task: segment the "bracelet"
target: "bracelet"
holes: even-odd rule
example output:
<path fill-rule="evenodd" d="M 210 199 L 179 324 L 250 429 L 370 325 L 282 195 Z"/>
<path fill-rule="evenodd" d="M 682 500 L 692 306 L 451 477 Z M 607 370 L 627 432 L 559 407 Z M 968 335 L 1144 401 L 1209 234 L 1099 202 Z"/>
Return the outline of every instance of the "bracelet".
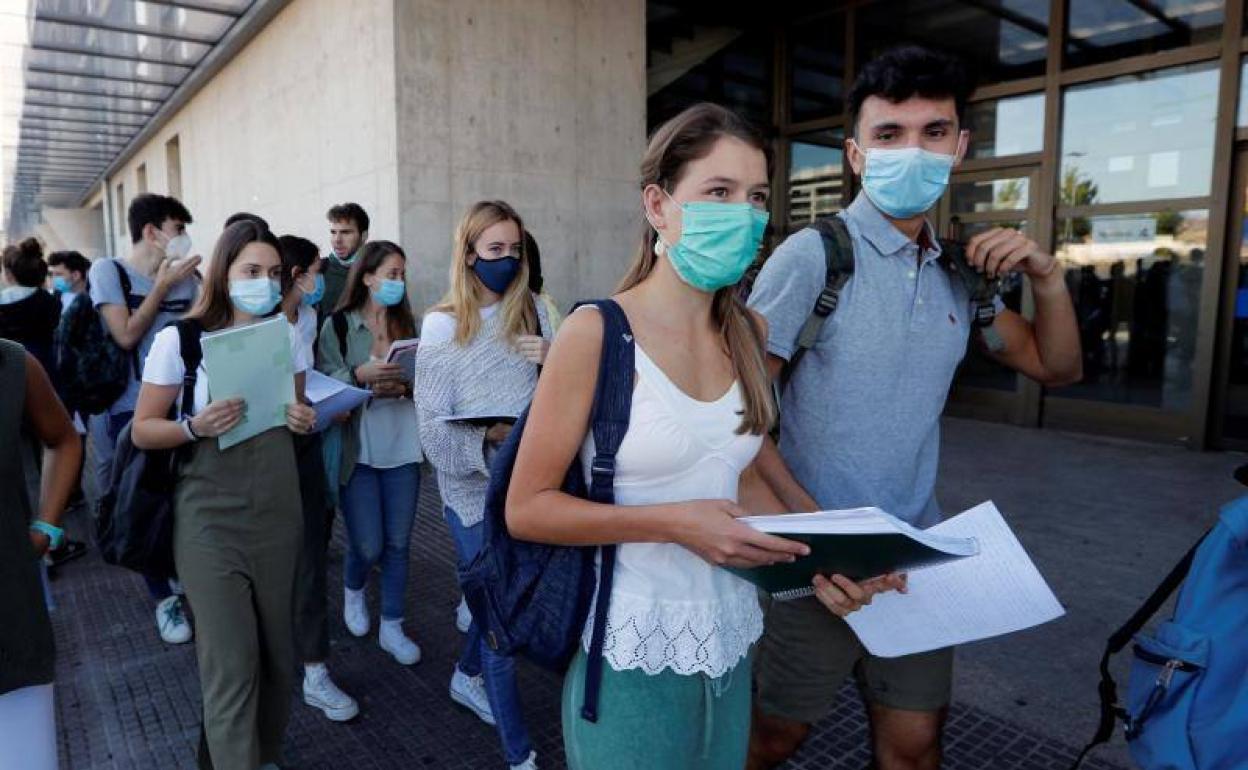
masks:
<path fill-rule="evenodd" d="M 184 433 L 190 442 L 194 442 L 198 441 L 200 437 L 195 432 L 191 423 L 191 418 L 187 417 L 179 421 L 179 424 L 182 428 Z"/>
<path fill-rule="evenodd" d="M 57 550 L 63 544 L 65 537 L 64 530 L 60 527 L 41 520 L 37 520 L 30 524 L 30 529 L 41 533 L 45 535 L 49 538 L 49 550 Z"/>

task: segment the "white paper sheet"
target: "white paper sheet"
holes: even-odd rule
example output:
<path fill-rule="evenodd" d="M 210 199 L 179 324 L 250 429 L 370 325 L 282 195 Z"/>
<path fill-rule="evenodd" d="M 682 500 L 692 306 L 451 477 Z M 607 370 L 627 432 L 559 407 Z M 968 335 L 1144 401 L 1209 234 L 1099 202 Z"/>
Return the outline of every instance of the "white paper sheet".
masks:
<path fill-rule="evenodd" d="M 929 529 L 936 534 L 976 538 L 981 549 L 978 555 L 909 573 L 907 594 L 892 592 L 876 595 L 871 605 L 849 615 L 846 620 L 872 655 L 896 657 L 997 636 L 1029 628 L 1064 615 L 1063 608 L 992 502 L 986 502 Z"/>
<path fill-rule="evenodd" d="M 308 370 L 306 374 L 305 389 L 305 396 L 316 411 L 317 417 L 313 432 L 323 431 L 329 426 L 334 417 L 351 410 L 366 402 L 372 396 L 369 391 L 351 386 L 314 370 Z"/>

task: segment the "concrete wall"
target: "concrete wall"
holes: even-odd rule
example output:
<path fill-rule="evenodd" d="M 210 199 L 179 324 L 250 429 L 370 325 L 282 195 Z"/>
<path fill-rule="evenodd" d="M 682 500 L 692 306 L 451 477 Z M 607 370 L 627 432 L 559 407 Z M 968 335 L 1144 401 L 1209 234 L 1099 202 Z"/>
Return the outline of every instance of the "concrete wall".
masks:
<path fill-rule="evenodd" d="M 610 290 L 625 269 L 641 224 L 636 172 L 645 141 L 645 0 L 395 0 L 400 228 L 402 242 L 413 261 L 414 294 L 418 309 L 427 307 L 446 290 L 453 228 L 470 203 L 483 198 L 501 198 L 515 206 L 541 245 L 547 288 L 561 305 Z"/>
<path fill-rule="evenodd" d="M 127 204 L 137 190 L 136 168 L 145 163 L 149 192 L 169 193 L 165 143 L 176 134 L 180 143 L 182 199 L 196 220 L 190 229 L 196 252 L 208 258 L 227 215 L 244 209 L 264 216 L 277 233 L 295 233 L 311 239 L 328 251 L 328 225 L 323 215 L 330 205 L 353 199 L 370 213 L 374 238 L 398 238 L 398 215 L 394 80 L 394 0 L 293 0 L 175 116 L 110 182 L 110 204 L 118 183 L 124 183 Z M 129 237 L 123 220 L 113 236 L 112 252 L 128 254 Z"/>
<path fill-rule="evenodd" d="M 43 208 L 42 213 L 44 222 L 36 228 L 37 235 L 43 239 L 46 253 L 65 250 L 77 250 L 89 259 L 96 259 L 102 255 L 106 247 L 106 240 L 102 207 L 90 207 L 66 209 Z"/>

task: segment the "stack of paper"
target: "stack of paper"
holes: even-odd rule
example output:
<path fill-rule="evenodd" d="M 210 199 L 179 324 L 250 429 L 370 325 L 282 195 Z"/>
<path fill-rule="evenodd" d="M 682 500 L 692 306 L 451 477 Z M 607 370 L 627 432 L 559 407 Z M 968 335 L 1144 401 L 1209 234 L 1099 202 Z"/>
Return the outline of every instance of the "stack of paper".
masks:
<path fill-rule="evenodd" d="M 286 407 L 295 401 L 294 381 L 289 324 L 284 317 L 279 316 L 269 320 L 205 335 L 201 339 L 204 368 L 207 374 L 211 402 L 240 397 L 245 403 L 243 419 L 237 426 L 219 437 L 219 448 L 224 450 L 272 428 L 286 424 Z"/>
<path fill-rule="evenodd" d="M 325 430 L 337 416 L 354 409 L 367 401 L 371 395 L 369 391 L 351 386 L 313 370 L 309 370 L 306 375 L 305 396 L 316 412 L 317 417 L 313 432 L 319 432 Z"/>

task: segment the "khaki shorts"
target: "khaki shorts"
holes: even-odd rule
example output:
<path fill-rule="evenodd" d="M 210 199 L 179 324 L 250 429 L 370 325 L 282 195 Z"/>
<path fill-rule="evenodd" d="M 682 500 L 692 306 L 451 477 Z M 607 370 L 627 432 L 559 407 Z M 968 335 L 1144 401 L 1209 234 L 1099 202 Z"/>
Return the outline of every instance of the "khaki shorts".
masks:
<path fill-rule="evenodd" d="M 757 706 L 764 714 L 804 723 L 815 723 L 831 712 L 842 684 L 852 672 L 868 703 L 899 710 L 936 711 L 949 704 L 952 679 L 953 647 L 897 658 L 882 658 L 868 654 L 846 622 L 830 612 L 815 597 L 782 602 L 762 597 L 766 628 L 754 663 Z"/>

